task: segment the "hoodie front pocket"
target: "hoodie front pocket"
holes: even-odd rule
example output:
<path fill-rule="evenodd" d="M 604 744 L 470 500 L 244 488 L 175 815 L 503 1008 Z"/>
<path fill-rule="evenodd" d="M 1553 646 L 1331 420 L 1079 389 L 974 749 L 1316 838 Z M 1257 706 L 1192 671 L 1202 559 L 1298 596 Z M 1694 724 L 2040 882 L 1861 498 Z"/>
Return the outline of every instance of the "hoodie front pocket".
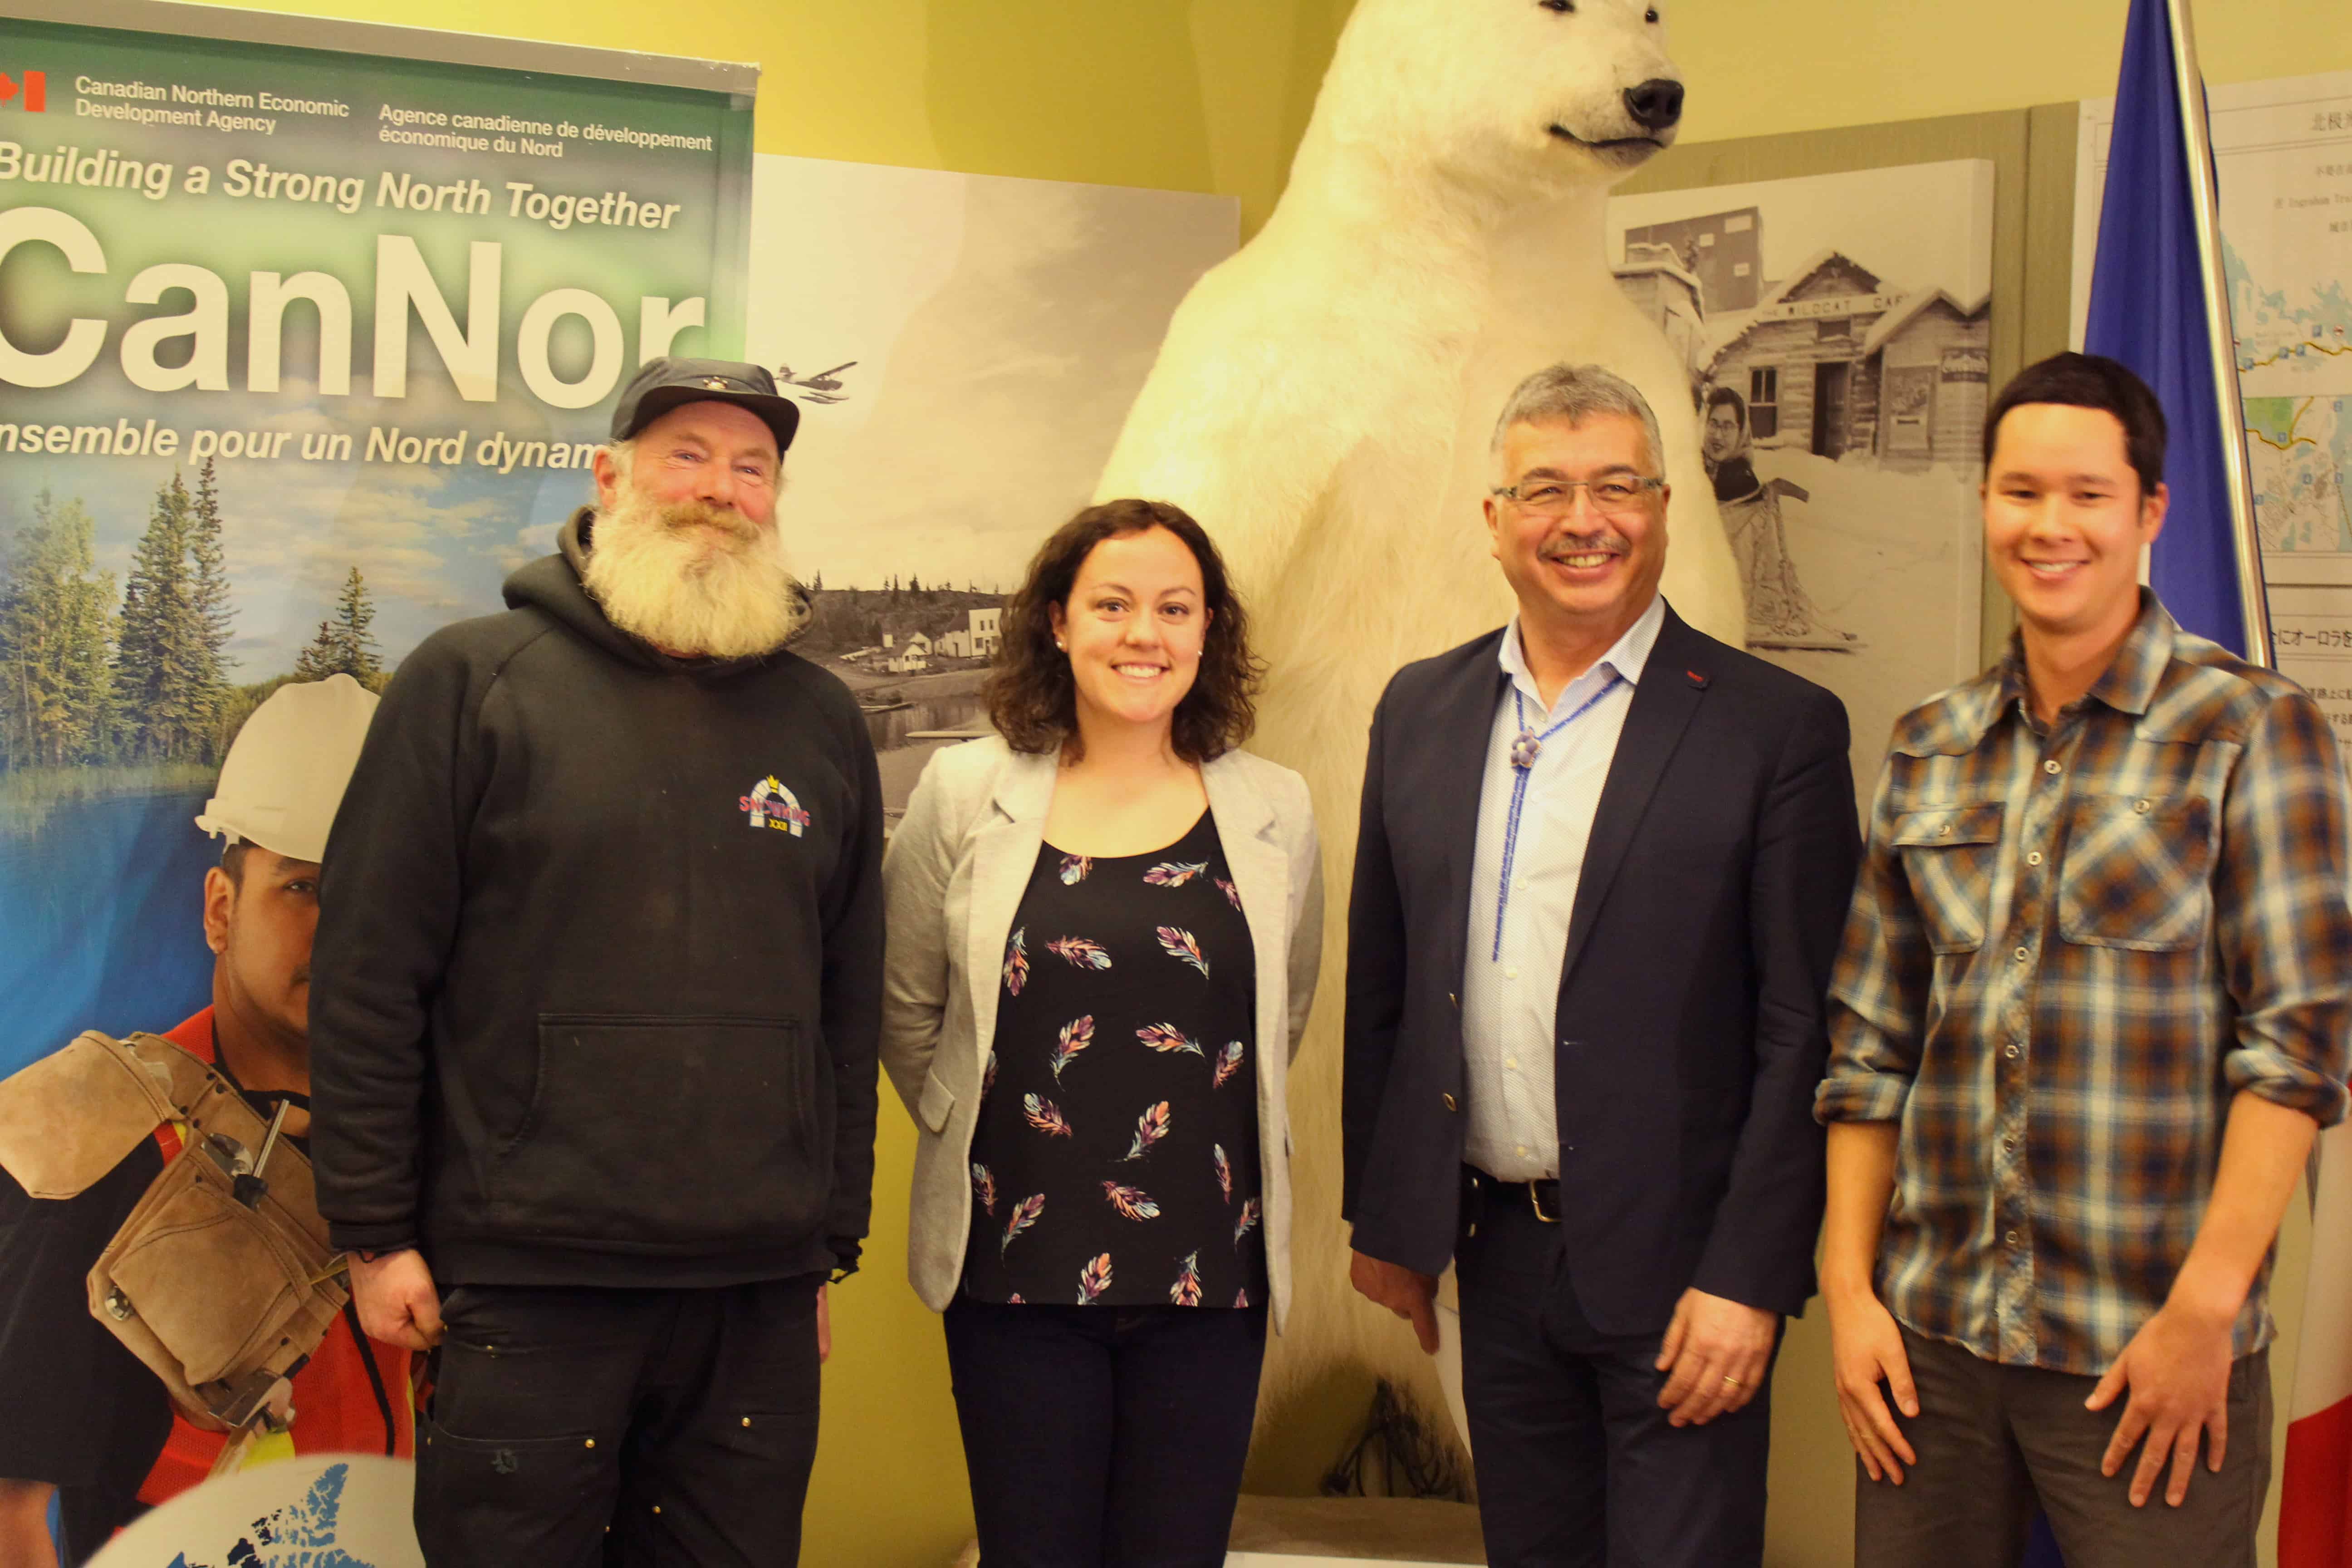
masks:
<path fill-rule="evenodd" d="M 827 1206 L 828 1126 L 817 1112 L 814 1043 L 794 1020 L 546 1015 L 539 1021 L 534 1089 L 524 1124 L 498 1154 L 490 1204 L 499 1225 L 558 1237 L 607 1241 L 625 1249 L 726 1250 L 786 1244 L 814 1235 Z"/>

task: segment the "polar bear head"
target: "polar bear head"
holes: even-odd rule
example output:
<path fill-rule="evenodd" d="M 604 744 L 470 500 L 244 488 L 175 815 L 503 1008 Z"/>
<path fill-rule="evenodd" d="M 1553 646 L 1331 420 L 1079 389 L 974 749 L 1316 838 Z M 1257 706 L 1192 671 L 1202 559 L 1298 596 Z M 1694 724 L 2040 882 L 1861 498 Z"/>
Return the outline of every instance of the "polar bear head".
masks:
<path fill-rule="evenodd" d="M 1318 100 L 1316 118 L 1334 151 L 1368 153 L 1389 175 L 1451 182 L 1505 197 L 1538 196 L 1576 185 L 1608 185 L 1673 142 L 1681 117 L 1683 84 L 1664 44 L 1664 0 L 1358 0 Z"/>

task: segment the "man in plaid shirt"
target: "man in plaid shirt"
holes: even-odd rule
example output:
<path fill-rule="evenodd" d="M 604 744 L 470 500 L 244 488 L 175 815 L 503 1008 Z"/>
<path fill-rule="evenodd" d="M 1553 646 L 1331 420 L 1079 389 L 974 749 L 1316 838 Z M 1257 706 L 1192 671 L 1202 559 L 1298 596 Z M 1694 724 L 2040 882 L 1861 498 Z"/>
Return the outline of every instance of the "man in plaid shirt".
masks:
<path fill-rule="evenodd" d="M 1899 720 L 1874 802 L 1867 850 L 1832 990 L 1832 1061 L 1815 1106 L 1830 1134 L 1823 1276 L 1842 1412 L 1858 1458 L 1857 1564 L 2002 1568 L 2019 1562 L 2036 1502 L 2048 1513 L 2069 1567 L 2250 1564 L 2270 1468 L 2267 1282 L 2274 1236 L 2318 1128 L 2343 1117 L 2352 964 L 2347 782 L 2326 717 L 2301 688 L 2181 630 L 2137 579 L 2140 553 L 2164 522 L 2163 414 L 2145 384 L 2113 360 L 2065 353 L 2025 370 L 1996 399 L 1986 422 L 1985 549 L 2022 623 L 2001 663 Z"/>

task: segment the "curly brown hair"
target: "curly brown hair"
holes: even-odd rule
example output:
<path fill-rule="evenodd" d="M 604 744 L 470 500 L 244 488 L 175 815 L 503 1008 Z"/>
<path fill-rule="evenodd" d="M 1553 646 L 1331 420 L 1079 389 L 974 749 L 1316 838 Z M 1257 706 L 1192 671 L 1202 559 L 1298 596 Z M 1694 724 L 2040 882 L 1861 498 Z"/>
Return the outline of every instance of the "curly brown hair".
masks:
<path fill-rule="evenodd" d="M 1171 743 L 1177 756 L 1195 765 L 1212 761 L 1248 740 L 1255 721 L 1255 700 L 1264 667 L 1248 650 L 1246 614 L 1215 547 L 1197 521 L 1173 503 L 1123 498 L 1087 507 L 1061 526 L 1040 548 L 1004 611 L 1002 639 L 982 692 L 992 723 L 1015 751 L 1041 754 L 1061 752 L 1075 761 L 1079 754 L 1074 680 L 1067 657 L 1055 645 L 1051 611 L 1066 605 L 1079 570 L 1095 547 L 1106 540 L 1163 528 L 1185 542 L 1200 567 L 1208 623 L 1196 678 L 1172 715 Z"/>

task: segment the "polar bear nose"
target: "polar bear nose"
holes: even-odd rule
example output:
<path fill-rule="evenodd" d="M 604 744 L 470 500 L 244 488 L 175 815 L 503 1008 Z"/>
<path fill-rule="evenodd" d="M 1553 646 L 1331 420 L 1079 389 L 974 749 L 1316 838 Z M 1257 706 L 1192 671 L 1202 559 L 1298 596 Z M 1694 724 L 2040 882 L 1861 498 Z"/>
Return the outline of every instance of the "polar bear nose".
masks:
<path fill-rule="evenodd" d="M 1636 122 L 1650 131 L 1662 131 L 1675 125 L 1680 119 L 1685 92 L 1682 83 L 1665 79 L 1653 79 L 1625 90 L 1623 96 L 1628 110 Z"/>

